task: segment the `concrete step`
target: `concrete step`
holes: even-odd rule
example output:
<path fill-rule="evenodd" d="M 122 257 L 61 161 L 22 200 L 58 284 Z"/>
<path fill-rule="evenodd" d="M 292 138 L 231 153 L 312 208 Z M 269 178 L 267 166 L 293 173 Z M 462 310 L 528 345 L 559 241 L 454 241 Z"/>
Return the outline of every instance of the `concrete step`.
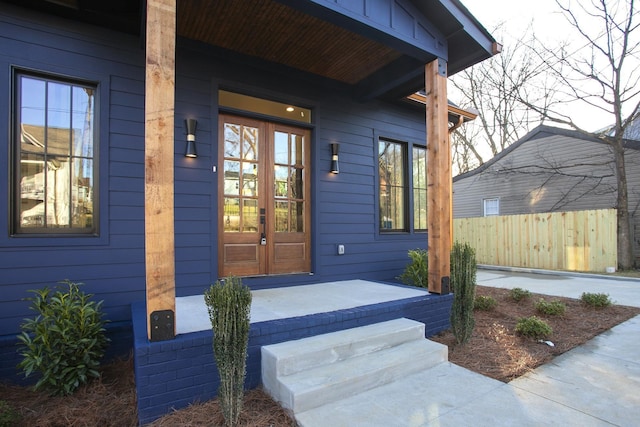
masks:
<path fill-rule="evenodd" d="M 263 384 L 268 393 L 284 406 L 296 413 L 306 411 L 333 401 L 340 400 L 388 383 L 420 371 L 426 370 L 447 360 L 447 347 L 423 338 L 424 329 L 407 319 L 398 320 L 300 340 L 263 347 Z M 316 363 L 304 362 L 306 353 L 306 349 Z M 288 369 L 287 362 L 279 363 L 279 356 L 292 363 L 295 367 Z M 397 334 L 392 331 L 394 324 L 397 328 Z M 279 368 L 281 373 L 275 373 Z"/>
<path fill-rule="evenodd" d="M 404 318 L 402 318 L 365 326 L 267 346 L 262 347 L 262 371 L 263 379 L 266 377 L 290 375 L 303 370 L 337 362 L 338 361 L 390 347 L 406 342 L 424 338 L 425 324 Z"/>

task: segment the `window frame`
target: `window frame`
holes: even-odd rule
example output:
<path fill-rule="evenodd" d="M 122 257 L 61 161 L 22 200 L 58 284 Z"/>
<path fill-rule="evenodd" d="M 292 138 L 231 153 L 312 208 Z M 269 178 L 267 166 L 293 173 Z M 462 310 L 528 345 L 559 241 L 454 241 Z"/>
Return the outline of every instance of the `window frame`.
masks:
<path fill-rule="evenodd" d="M 383 137 L 377 138 L 376 160 L 378 160 L 377 177 L 377 203 L 379 215 L 377 223 L 377 229 L 380 234 L 409 233 L 411 229 L 409 208 L 410 206 L 409 200 L 410 192 L 409 181 L 410 175 L 408 171 L 409 167 L 409 144 L 404 141 L 400 141 L 393 138 Z M 402 170 L 401 174 L 403 181 L 402 186 L 395 186 L 402 189 L 402 199 L 403 209 L 402 215 L 403 224 L 402 228 L 382 228 L 382 208 L 381 200 L 382 192 L 380 170 L 380 143 L 385 142 L 399 145 L 402 157 Z"/>
<path fill-rule="evenodd" d="M 95 243 L 101 244 L 107 243 L 105 239 L 100 237 L 101 230 L 105 228 L 106 216 L 101 215 L 100 208 L 100 200 L 106 196 L 100 190 L 100 164 L 104 161 L 108 161 L 100 142 L 103 136 L 99 126 L 102 111 L 106 111 L 103 104 L 107 100 L 100 96 L 101 88 L 100 79 L 90 79 L 71 76 L 19 67 L 12 67 L 10 80 L 11 84 L 11 106 L 12 110 L 10 132 L 9 157 L 9 176 L 8 225 L 10 238 L 28 238 L 23 241 L 19 240 L 13 240 L 13 245 L 18 242 L 29 245 L 37 244 L 38 238 L 54 238 L 64 244 L 87 244 L 87 238 L 93 238 Z M 91 158 L 92 166 L 92 227 L 83 228 L 75 227 L 48 228 L 44 227 L 23 227 L 19 224 L 20 220 L 20 200 L 21 194 L 19 182 L 21 178 L 20 165 L 21 156 L 20 133 L 22 103 L 21 94 L 21 81 L 23 77 L 37 79 L 47 83 L 51 82 L 65 84 L 74 87 L 88 87 L 94 90 L 93 98 L 92 129 L 92 155 L 85 158 Z M 68 157 L 70 162 L 79 157 L 69 153 Z M 68 198 L 72 197 L 71 190 Z"/>
<path fill-rule="evenodd" d="M 483 217 L 494 216 L 499 216 L 500 214 L 500 198 L 498 197 L 492 197 L 488 198 L 483 198 Z M 495 213 L 487 213 L 487 202 L 492 202 L 494 201 L 496 202 L 496 206 L 497 212 Z"/>
<path fill-rule="evenodd" d="M 424 190 L 427 196 L 428 194 L 427 179 L 427 149 L 425 145 L 413 144 L 411 146 L 411 180 L 410 184 L 411 200 L 410 202 L 412 215 L 411 219 L 412 223 L 411 228 L 414 233 L 424 233 L 428 232 L 428 213 L 427 206 L 428 202 L 425 196 L 425 228 L 419 228 L 416 226 L 417 220 L 415 212 L 416 212 L 416 190 L 415 183 L 413 179 L 415 175 L 414 167 L 415 163 L 415 157 L 414 159 L 415 150 L 424 150 L 425 171 L 424 184 L 425 185 Z M 422 191 L 422 188 L 418 189 Z"/>

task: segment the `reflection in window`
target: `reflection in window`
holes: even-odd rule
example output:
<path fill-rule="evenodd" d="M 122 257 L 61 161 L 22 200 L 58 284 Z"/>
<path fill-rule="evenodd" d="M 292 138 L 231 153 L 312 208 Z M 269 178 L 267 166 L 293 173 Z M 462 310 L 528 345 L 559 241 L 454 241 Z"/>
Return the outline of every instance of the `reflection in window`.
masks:
<path fill-rule="evenodd" d="M 426 231 L 427 227 L 427 170 L 426 147 L 413 146 L 412 166 L 413 180 L 412 184 L 413 192 L 413 203 L 414 225 L 414 230 L 419 231 Z"/>
<path fill-rule="evenodd" d="M 406 191 L 406 145 L 401 143 L 381 139 L 379 142 L 379 179 L 380 231 L 406 231 L 406 206 L 407 202 Z"/>
<path fill-rule="evenodd" d="M 224 206 L 224 215 L 223 224 L 225 232 L 258 232 L 258 151 L 259 128 L 230 123 L 225 123 L 224 128 Z"/>
<path fill-rule="evenodd" d="M 274 136 L 275 158 L 274 172 L 275 220 L 275 232 L 304 232 L 304 210 L 305 206 L 304 197 L 304 181 L 303 154 L 304 136 L 292 133 L 276 131 Z"/>
<path fill-rule="evenodd" d="M 16 131 L 17 143 L 16 194 L 14 231 L 18 233 L 52 232 L 93 233 L 97 232 L 97 220 L 94 210 L 95 192 L 94 177 L 94 167 L 95 86 L 58 80 L 34 75 L 18 74 L 16 81 Z"/>

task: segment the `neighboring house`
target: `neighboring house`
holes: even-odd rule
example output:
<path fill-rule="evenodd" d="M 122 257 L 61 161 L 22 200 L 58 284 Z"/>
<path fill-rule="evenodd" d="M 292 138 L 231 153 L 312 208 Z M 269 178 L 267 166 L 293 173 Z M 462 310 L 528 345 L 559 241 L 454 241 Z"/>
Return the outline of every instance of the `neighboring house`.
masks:
<path fill-rule="evenodd" d="M 590 138 L 576 131 L 541 125 L 478 168 L 453 178 L 453 212 L 454 218 L 464 218 L 485 216 L 616 208 L 617 198 L 617 188 L 613 153 L 607 144 L 594 138 Z M 640 257 L 640 159 L 640 141 L 626 141 L 625 159 L 630 211 L 636 258 Z"/>
<path fill-rule="evenodd" d="M 416 170 L 424 174 L 426 145 L 425 102 L 447 134 L 446 90 L 438 101 L 411 102 L 407 97 L 425 88 L 425 69 L 434 71 L 426 77 L 441 80 L 495 54 L 495 41 L 458 0 L 294 0 L 177 1 L 177 13 L 156 1 L 7 0 L 0 2 L 0 133 L 6 137 L 0 155 L 0 188 L 4 209 L 0 209 L 0 378 L 15 376 L 16 338 L 22 319 L 33 314 L 28 307 L 29 290 L 51 286 L 64 279 L 85 283 L 84 290 L 104 302 L 113 353 L 126 354 L 132 347 L 131 303 L 158 298 L 156 272 L 175 265 L 168 302 L 175 296 L 199 295 L 220 277 L 238 274 L 253 289 L 314 283 L 353 278 L 382 280 L 395 278 L 407 264 L 407 250 L 427 246 L 425 180 L 413 177 Z M 175 76 L 156 71 L 158 57 L 175 53 Z M 167 26 L 146 18 L 145 6 L 177 23 L 177 35 Z M 339 144 L 339 174 L 331 173 L 333 144 Z M 156 79 L 169 88 L 149 95 Z M 169 158 L 144 154 L 152 150 L 170 154 Z M 172 101 L 166 109 L 160 108 L 163 95 Z M 454 108 L 448 120 L 461 117 Z M 144 127 L 156 126 L 154 134 Z"/>

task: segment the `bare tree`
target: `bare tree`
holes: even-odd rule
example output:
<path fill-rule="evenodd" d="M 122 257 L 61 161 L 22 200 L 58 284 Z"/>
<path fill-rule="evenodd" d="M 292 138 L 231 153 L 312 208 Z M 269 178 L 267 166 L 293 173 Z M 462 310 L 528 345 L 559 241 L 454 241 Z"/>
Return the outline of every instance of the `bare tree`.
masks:
<path fill-rule="evenodd" d="M 584 134 L 601 139 L 612 147 L 617 183 L 617 211 L 618 263 L 620 270 L 634 267 L 625 165 L 625 132 L 640 115 L 640 70 L 638 63 L 640 52 L 640 32 L 636 23 L 637 13 L 633 0 L 593 0 L 585 1 L 555 0 L 580 41 L 578 46 L 565 45 L 552 50 L 538 40 L 531 52 L 536 52 L 564 89 L 560 91 L 551 103 L 533 102 L 526 88 L 521 88 L 519 97 L 522 102 L 546 120 L 568 126 Z M 575 122 L 567 107 L 576 104 L 587 105 L 599 112 L 610 116 L 613 125 L 609 128 L 594 132 L 586 130 Z"/>
<path fill-rule="evenodd" d="M 521 137 L 541 121 L 541 113 L 527 107 L 520 98 L 526 92 L 529 102 L 544 106 L 549 99 L 553 99 L 555 81 L 549 79 L 543 56 L 531 51 L 528 47 L 534 39 L 530 26 L 518 40 L 509 45 L 505 45 L 501 53 L 459 73 L 451 79 L 451 84 L 461 95 L 460 107 L 476 110 L 479 114 L 477 120 L 459 128 L 452 135 L 453 161 L 459 172 L 465 172 L 484 163 L 489 158 L 494 156 Z"/>

